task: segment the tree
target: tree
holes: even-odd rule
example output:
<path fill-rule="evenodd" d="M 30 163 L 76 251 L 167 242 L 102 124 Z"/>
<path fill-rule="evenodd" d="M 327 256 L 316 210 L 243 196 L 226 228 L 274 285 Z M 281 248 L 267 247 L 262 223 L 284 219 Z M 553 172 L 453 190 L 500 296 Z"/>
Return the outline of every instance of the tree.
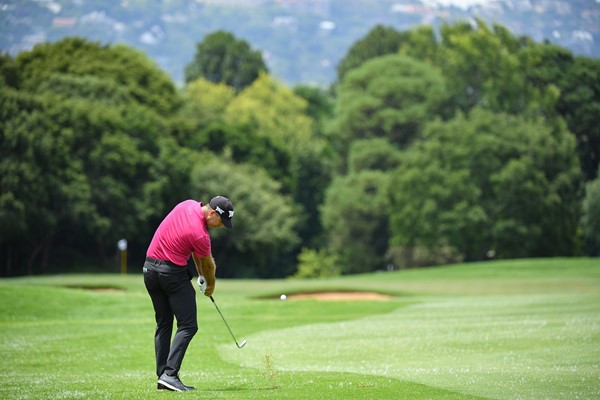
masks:
<path fill-rule="evenodd" d="M 253 83 L 259 76 L 260 72 L 269 72 L 259 51 L 252 50 L 248 42 L 237 38 L 229 32 L 217 31 L 206 36 L 197 46 L 193 61 L 185 67 L 185 82 L 189 83 L 201 77 L 211 82 L 218 83 L 224 83 L 232 87 L 238 92 Z"/>
<path fill-rule="evenodd" d="M 574 139 L 562 123 L 549 124 L 540 119 L 533 120 L 476 109 L 467 116 L 460 115 L 445 124 L 439 120 L 428 125 L 422 139 L 407 151 L 401 165 L 394 173 L 390 195 L 392 199 L 391 220 L 392 244 L 409 248 L 424 247 L 431 251 L 449 246 L 468 260 L 482 259 L 490 249 L 502 258 L 565 255 L 573 255 L 576 249 L 575 242 L 578 214 L 580 175 Z"/>
<path fill-rule="evenodd" d="M 322 223 L 325 229 L 327 254 L 338 257 L 342 272 L 346 274 L 373 271 L 385 265 L 385 256 L 389 238 L 388 217 L 389 207 L 387 194 L 389 178 L 386 173 L 379 171 L 363 171 L 334 178 L 331 184 L 327 189 L 324 203 L 321 209 Z"/>
<path fill-rule="evenodd" d="M 305 85 L 296 85 L 293 89 L 294 94 L 307 102 L 306 115 L 312 119 L 315 133 L 319 137 L 324 134 L 324 123 L 333 115 L 334 101 L 332 97 L 322 89 Z"/>
<path fill-rule="evenodd" d="M 586 180 L 591 180 L 598 176 L 597 172 L 600 165 L 600 125 L 597 120 L 600 113 L 600 60 L 583 57 L 576 57 L 570 68 L 566 69 L 565 75 L 558 85 L 561 95 L 558 101 L 557 108 L 559 112 L 565 119 L 570 130 L 575 134 L 582 171 Z"/>
<path fill-rule="evenodd" d="M 267 75 L 263 73 L 256 81 L 237 96 L 230 104 L 226 112 L 228 122 L 246 126 L 249 130 L 249 134 L 267 138 L 275 146 L 286 150 L 289 155 L 289 165 L 278 165 L 281 172 L 288 172 L 287 176 L 282 176 L 280 180 L 284 193 L 291 194 L 293 199 L 303 209 L 299 230 L 301 236 L 304 241 L 313 240 L 320 232 L 318 221 L 318 205 L 322 203 L 324 192 L 330 178 L 329 155 L 326 143 L 313 129 L 313 121 L 307 114 L 307 102 L 292 91 Z M 268 171 L 273 175 L 275 171 Z"/>
<path fill-rule="evenodd" d="M 185 99 L 180 115 L 184 118 L 193 121 L 196 128 L 205 128 L 213 123 L 220 122 L 224 117 L 226 109 L 233 100 L 235 96 L 235 91 L 229 86 L 223 83 L 213 83 L 202 78 L 199 78 L 187 84 L 184 95 Z"/>
<path fill-rule="evenodd" d="M 596 179 L 586 184 L 585 195 L 583 202 L 583 208 L 582 225 L 588 251 L 590 255 L 597 256 L 600 254 L 600 173 L 598 173 Z"/>
<path fill-rule="evenodd" d="M 323 255 L 327 255 L 340 262 L 341 271 L 348 273 L 372 271 L 384 267 L 389 237 L 389 207 L 387 194 L 390 174 L 400 163 L 401 152 L 383 137 L 356 141 L 352 143 L 348 160 L 348 174 L 334 177 L 327 191 L 321 211 L 322 224 L 325 228 L 326 246 L 319 251 Z M 311 262 L 302 267 L 311 270 Z M 304 273 L 309 271 L 298 271 Z"/>
<path fill-rule="evenodd" d="M 425 25 L 421 25 L 403 33 L 406 35 L 399 48 L 398 53 L 405 56 L 411 57 L 434 66 L 441 65 L 442 50 L 440 44 L 437 39 L 437 33 L 432 26 Z"/>
<path fill-rule="evenodd" d="M 118 96 L 135 99 L 135 101 L 152 109 L 163 115 L 167 115 L 175 111 L 180 105 L 176 90 L 169 77 L 142 53 L 124 45 L 104 46 L 78 38 L 69 38 L 53 43 L 46 43 L 35 46 L 32 51 L 20 53 L 15 60 L 15 65 L 19 72 L 19 89 L 34 93 L 41 93 L 42 89 L 49 90 L 57 89 L 65 95 L 78 83 L 84 83 L 98 91 L 106 98 L 108 91 L 101 86 L 108 81 L 109 88 L 116 91 Z M 82 80 L 74 77 L 92 77 L 97 84 L 90 86 L 93 82 Z M 82 97 L 92 98 L 93 92 Z M 78 95 L 83 94 L 84 90 L 79 90 Z M 71 77 L 64 79 L 64 74 Z"/>
<path fill-rule="evenodd" d="M 292 165 L 292 154 L 282 143 L 269 137 L 255 134 L 248 126 L 222 123 L 215 123 L 195 133 L 185 144 L 189 148 L 199 151 L 207 150 L 219 155 L 223 155 L 240 164 L 251 164 L 262 168 L 275 180 L 281 183 L 290 185 L 290 178 L 293 174 Z"/>
<path fill-rule="evenodd" d="M 365 37 L 355 42 L 350 48 L 347 53 L 340 61 L 337 68 L 338 82 L 342 82 L 348 72 L 360 66 L 369 60 L 382 56 L 397 53 L 403 40 L 404 40 L 407 34 L 396 31 L 394 28 L 377 25 L 367 33 Z"/>
<path fill-rule="evenodd" d="M 600 109 L 599 94 L 600 61 L 585 57 L 574 57 L 570 50 L 546 42 L 537 44 L 531 38 L 514 36 L 507 28 L 496 24 L 491 27 L 478 18 L 474 23 L 464 22 L 441 25 L 441 40 L 438 44 L 431 28 L 423 27 L 408 31 L 406 39 L 402 41 L 399 53 L 424 61 L 440 70 L 446 80 L 449 100 L 441 115 L 445 118 L 451 118 L 457 109 L 466 112 L 476 107 L 518 115 L 544 116 L 554 119 L 558 114 L 565 119 L 571 132 L 577 137 L 580 162 L 586 181 L 595 177 L 600 157 L 597 150 L 600 146 L 600 125 L 595 122 Z"/>
<path fill-rule="evenodd" d="M 18 87 L 18 71 L 13 59 L 7 54 L 0 53 L 0 88 L 7 86 L 14 88 Z"/>
<path fill-rule="evenodd" d="M 70 99 L 79 98 L 114 105 L 131 103 L 136 101 L 132 94 L 127 88 L 110 78 L 103 78 L 90 75 L 81 76 L 68 74 L 54 74 L 39 84 L 35 92 L 39 94 L 50 93 L 54 96 L 59 97 L 66 100 Z"/>
<path fill-rule="evenodd" d="M 49 106 L 39 99 L 27 94 L 6 90 L 2 97 L 0 133 L 0 157 L 2 161 L 0 168 L 0 224 L 3 228 L 0 232 L 0 247 L 6 255 L 4 273 L 27 272 L 31 274 L 36 270 L 47 271 L 49 251 L 63 225 L 79 221 L 88 222 L 98 217 L 91 203 L 91 188 L 80 160 L 72 156 L 77 141 L 73 130 L 62 128 L 47 110 Z"/>
<path fill-rule="evenodd" d="M 149 196 L 147 185 L 155 186 L 157 181 L 168 187 L 163 190 L 174 192 L 179 182 L 174 163 L 162 159 L 163 145 L 169 140 L 167 126 L 163 118 L 152 110 L 134 103 L 116 106 L 109 106 L 93 102 L 74 100 L 53 103 L 45 112 L 52 120 L 59 121 L 63 130 L 71 130 L 74 134 L 74 143 L 68 157 L 81 163 L 86 179 L 90 186 L 90 204 L 96 212 L 82 221 L 66 225 L 73 239 L 67 244 L 80 251 L 96 254 L 102 264 L 107 266 L 110 257 L 114 252 L 114 245 L 120 238 L 127 238 L 133 248 L 137 245 L 144 245 L 152 228 L 145 223 L 150 218 L 162 213 L 166 205 Z M 165 175 L 156 174 L 158 162 Z"/>
<path fill-rule="evenodd" d="M 538 105 L 532 101 L 539 96 L 531 85 L 527 85 L 518 53 L 522 46 L 520 41 L 509 34 L 505 28 L 495 24 L 492 30 L 481 20 L 477 20 L 476 28 L 466 22 L 453 25 L 445 25 L 441 27 L 442 43 L 442 56 L 438 59 L 444 75 L 447 79 L 449 92 L 452 96 L 452 103 L 458 110 L 467 111 L 476 106 L 496 111 L 516 114 L 524 113 Z"/>
<path fill-rule="evenodd" d="M 593 180 L 596 175 L 600 159 L 600 127 L 596 120 L 596 116 L 600 113 L 600 61 L 584 57 L 574 57 L 570 50 L 548 43 L 533 43 L 525 48 L 521 57 L 526 67 L 525 72 L 529 83 L 540 88 L 554 88 L 557 93 L 557 100 L 553 104 L 557 113 L 565 119 L 570 131 L 577 137 L 577 145 L 580 162 L 584 178 L 588 181 Z"/>
<path fill-rule="evenodd" d="M 406 147 L 419 135 L 424 123 L 436 114 L 446 95 L 445 82 L 437 72 L 427 65 L 410 58 L 397 55 L 390 55 L 377 58 L 367 62 L 359 68 L 352 70 L 340 84 L 335 109 L 335 115 L 331 129 L 339 136 L 341 153 L 346 155 L 348 146 L 355 140 L 382 137 L 399 147 Z"/>
<path fill-rule="evenodd" d="M 370 139 L 356 140 L 351 144 L 348 159 L 348 169 L 351 174 L 365 170 L 370 170 L 389 171 L 393 170 L 401 164 L 401 152 L 395 147 L 385 138 L 374 138 Z"/>
<path fill-rule="evenodd" d="M 298 268 L 296 273 L 291 277 L 296 279 L 317 278 L 327 278 L 339 276 L 341 273 L 341 269 L 338 258 L 334 255 L 328 255 L 325 250 L 313 250 L 304 248 L 298 256 Z"/>
<path fill-rule="evenodd" d="M 27 272 L 47 271 L 60 259 L 61 266 L 68 266 L 78 254 L 94 254 L 96 259 L 91 263 L 108 265 L 118 238 L 127 237 L 132 247 L 146 242 L 149 230 L 144 223 L 162 213 L 165 204 L 156 200 L 169 201 L 174 190 L 183 186 L 174 161 L 159 159 L 164 152 L 162 146 L 171 141 L 171 126 L 166 119 L 180 106 L 180 98 L 168 76 L 143 54 L 125 46 L 103 46 L 76 37 L 52 43 L 39 44 L 32 51 L 20 53 L 14 60 L 3 58 L 0 69 L 5 83 L 11 88 L 2 98 L 4 115 L 0 124 L 3 166 L 1 210 L 0 215 L 8 225 L 0 241 L 0 252 L 6 255 L 6 266 L 27 266 Z M 164 171 L 154 167 L 160 161 Z M 15 269 L 6 273 L 24 273 Z M 156 172 L 165 173 L 168 179 Z"/>
<path fill-rule="evenodd" d="M 229 105 L 226 111 L 227 120 L 243 125 L 248 125 L 259 135 L 269 136 L 273 139 L 285 144 L 289 149 L 300 150 L 311 143 L 313 133 L 312 126 L 312 121 L 305 113 L 308 104 L 300 97 L 295 95 L 294 92 L 266 74 L 261 74 L 259 78 L 237 96 Z"/>

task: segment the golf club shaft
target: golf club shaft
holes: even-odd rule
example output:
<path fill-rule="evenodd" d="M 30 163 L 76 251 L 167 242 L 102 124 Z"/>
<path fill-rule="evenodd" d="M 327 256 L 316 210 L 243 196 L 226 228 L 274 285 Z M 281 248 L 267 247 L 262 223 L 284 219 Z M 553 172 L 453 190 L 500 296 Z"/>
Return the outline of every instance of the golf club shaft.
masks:
<path fill-rule="evenodd" d="M 239 345 L 235 337 L 228 324 L 223 315 L 212 296 L 210 296 L 210 298 L 221 317 L 226 326 L 235 342 L 238 348 L 239 348 L 243 347 Z"/>

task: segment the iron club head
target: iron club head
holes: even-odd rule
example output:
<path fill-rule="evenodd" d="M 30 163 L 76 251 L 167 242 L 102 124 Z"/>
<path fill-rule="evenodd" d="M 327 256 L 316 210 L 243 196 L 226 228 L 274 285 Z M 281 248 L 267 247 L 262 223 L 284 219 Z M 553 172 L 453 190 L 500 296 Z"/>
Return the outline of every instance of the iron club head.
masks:
<path fill-rule="evenodd" d="M 242 341 L 242 342 L 237 345 L 240 349 L 246 345 L 247 341 L 245 340 Z"/>

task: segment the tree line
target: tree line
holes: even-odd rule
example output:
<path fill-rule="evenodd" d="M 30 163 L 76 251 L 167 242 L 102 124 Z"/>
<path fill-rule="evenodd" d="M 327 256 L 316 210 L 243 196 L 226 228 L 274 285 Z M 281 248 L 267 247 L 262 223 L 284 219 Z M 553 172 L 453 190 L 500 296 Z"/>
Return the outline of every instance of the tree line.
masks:
<path fill-rule="evenodd" d="M 230 197 L 236 206 L 236 230 L 217 233 L 212 244 L 221 277 L 312 277 L 373 271 L 391 265 L 400 268 L 491 258 L 594 255 L 600 251 L 598 153 L 600 149 L 600 61 L 576 56 L 564 48 L 515 36 L 502 26 L 477 23 L 444 24 L 438 33 L 425 26 L 406 31 L 378 25 L 351 47 L 339 64 L 337 80 L 327 89 L 301 85 L 289 88 L 272 77 L 258 51 L 230 33 L 217 30 L 198 43 L 195 56 L 185 70 L 185 87 L 179 88 L 145 54 L 123 45 L 103 45 L 76 37 L 39 45 L 14 57 L 0 56 L 0 261 L 3 276 L 90 268 L 114 271 L 118 239 L 128 239 L 130 264 L 140 264 L 155 228 L 174 205 L 187 197 L 205 201 L 217 193 Z"/>

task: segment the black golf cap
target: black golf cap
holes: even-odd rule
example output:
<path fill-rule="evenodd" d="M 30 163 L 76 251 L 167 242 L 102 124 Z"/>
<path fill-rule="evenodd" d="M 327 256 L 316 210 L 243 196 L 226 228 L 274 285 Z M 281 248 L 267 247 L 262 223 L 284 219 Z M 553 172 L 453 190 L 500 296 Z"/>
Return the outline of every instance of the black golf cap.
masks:
<path fill-rule="evenodd" d="M 209 204 L 211 208 L 219 213 L 222 222 L 225 227 L 231 229 L 233 228 L 233 224 L 232 219 L 234 212 L 233 206 L 231 202 L 228 198 L 221 196 L 216 196 L 210 200 Z"/>

